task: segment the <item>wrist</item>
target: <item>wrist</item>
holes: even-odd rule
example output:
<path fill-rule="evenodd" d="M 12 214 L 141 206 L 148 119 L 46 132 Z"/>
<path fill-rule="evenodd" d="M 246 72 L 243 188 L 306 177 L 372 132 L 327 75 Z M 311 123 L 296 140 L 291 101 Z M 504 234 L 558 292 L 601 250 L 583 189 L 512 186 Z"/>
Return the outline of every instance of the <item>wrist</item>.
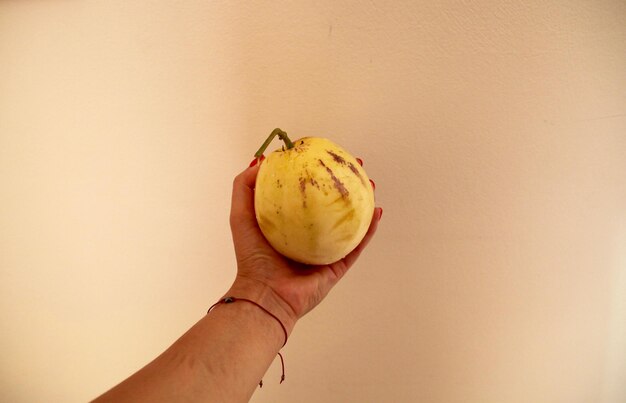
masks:
<path fill-rule="evenodd" d="M 284 327 L 288 335 L 290 335 L 297 321 L 297 317 L 292 308 L 273 291 L 271 287 L 261 281 L 237 275 L 236 279 L 224 297 L 231 297 L 248 299 L 254 301 L 278 319 Z M 283 334 L 280 324 L 276 323 L 276 328 Z M 268 315 L 260 309 L 259 310 L 264 315 Z"/>

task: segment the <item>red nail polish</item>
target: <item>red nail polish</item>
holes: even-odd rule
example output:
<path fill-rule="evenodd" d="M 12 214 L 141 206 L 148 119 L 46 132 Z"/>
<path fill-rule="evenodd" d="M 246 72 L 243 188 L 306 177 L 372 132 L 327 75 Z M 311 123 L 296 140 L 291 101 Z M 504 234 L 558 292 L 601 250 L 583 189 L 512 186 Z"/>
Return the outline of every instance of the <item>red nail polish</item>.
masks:
<path fill-rule="evenodd" d="M 363 166 L 363 162 L 362 159 L 361 159 L 357 157 L 356 159 L 359 164 L 359 165 Z"/>
<path fill-rule="evenodd" d="M 370 179 L 371 184 L 374 191 L 376 188 L 376 186 L 373 180 Z"/>
<path fill-rule="evenodd" d="M 382 217 L 383 213 L 383 209 L 384 208 L 380 207 L 380 210 L 379 221 Z"/>
<path fill-rule="evenodd" d="M 258 163 L 258 159 L 256 157 L 249 165 L 249 167 L 253 167 L 254 166 Z"/>

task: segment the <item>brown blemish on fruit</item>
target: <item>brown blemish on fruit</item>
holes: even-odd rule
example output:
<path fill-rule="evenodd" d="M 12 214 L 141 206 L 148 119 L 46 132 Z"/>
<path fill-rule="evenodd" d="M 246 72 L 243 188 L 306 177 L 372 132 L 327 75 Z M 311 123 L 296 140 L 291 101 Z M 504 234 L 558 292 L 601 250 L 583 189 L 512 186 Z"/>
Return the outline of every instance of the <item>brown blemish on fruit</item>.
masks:
<path fill-rule="evenodd" d="M 327 166 L 324 163 L 320 158 L 319 160 L 320 164 L 324 167 L 331 177 L 332 181 L 333 179 L 334 186 L 339 192 L 340 193 L 342 198 L 346 199 L 349 195 L 349 193 L 344 184 L 335 176 L 333 171 Z"/>
<path fill-rule="evenodd" d="M 336 162 L 342 165 L 346 164 L 346 163 L 345 159 L 332 151 L 328 150 L 327 149 L 327 153 L 332 156 L 332 157 L 335 161 Z"/>
<path fill-rule="evenodd" d="M 294 142 L 294 146 L 293 150 L 298 153 L 301 153 L 309 148 L 309 143 L 305 144 L 306 143 L 302 140 L 296 140 L 298 141 Z"/>
<path fill-rule="evenodd" d="M 300 186 L 300 190 L 303 194 L 304 196 L 305 192 L 306 184 L 306 180 L 302 177 L 300 177 L 299 180 Z"/>
<path fill-rule="evenodd" d="M 309 172 L 309 171 L 305 166 L 304 172 L 305 170 L 305 175 L 304 175 L 307 179 L 308 182 L 313 186 L 315 186 L 319 188 L 319 186 L 313 175 Z"/>
<path fill-rule="evenodd" d="M 363 178 L 356 167 L 350 161 L 348 164 L 351 171 L 360 179 L 361 183 L 365 186 L 365 182 Z"/>
<path fill-rule="evenodd" d="M 365 182 L 363 178 L 356 167 L 355 167 L 353 163 L 349 162 L 348 163 L 345 159 L 334 152 L 327 149 L 327 153 L 332 156 L 333 160 L 339 164 L 342 165 L 347 165 L 352 172 L 360 179 L 361 183 L 365 186 Z"/>
<path fill-rule="evenodd" d="M 302 204 L 303 208 L 306 208 L 307 207 L 306 202 L 306 180 L 304 177 L 300 177 L 299 180 L 300 186 L 300 190 L 302 194 L 302 198 L 303 200 Z"/>

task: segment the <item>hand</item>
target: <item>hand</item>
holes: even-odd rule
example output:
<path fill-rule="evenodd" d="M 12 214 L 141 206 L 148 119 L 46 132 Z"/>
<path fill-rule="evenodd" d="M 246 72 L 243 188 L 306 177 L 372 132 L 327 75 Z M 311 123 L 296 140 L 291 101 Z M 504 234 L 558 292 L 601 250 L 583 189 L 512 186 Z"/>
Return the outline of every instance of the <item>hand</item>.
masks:
<path fill-rule="evenodd" d="M 349 254 L 341 260 L 328 265 L 312 266 L 295 262 L 283 256 L 274 250 L 263 235 L 256 220 L 254 206 L 254 187 L 260 163 L 246 169 L 234 179 L 233 187 L 230 222 L 238 269 L 236 279 L 228 295 L 243 297 L 250 296 L 260 302 L 259 299 L 281 311 L 277 314 L 287 321 L 286 326 L 290 332 L 297 320 L 318 305 L 333 287 L 347 272 L 373 237 L 382 214 L 382 208 L 375 208 L 369 229 L 361 243 Z"/>

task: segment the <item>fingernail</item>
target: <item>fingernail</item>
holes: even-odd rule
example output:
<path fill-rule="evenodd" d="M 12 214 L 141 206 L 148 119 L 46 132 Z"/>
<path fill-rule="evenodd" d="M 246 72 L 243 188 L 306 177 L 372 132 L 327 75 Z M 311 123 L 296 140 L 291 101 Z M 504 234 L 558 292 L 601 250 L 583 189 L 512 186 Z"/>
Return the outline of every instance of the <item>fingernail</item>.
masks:
<path fill-rule="evenodd" d="M 253 167 L 258 164 L 258 163 L 263 161 L 265 158 L 265 156 L 263 155 L 260 156 L 262 157 L 256 158 L 249 164 L 249 167 Z"/>
<path fill-rule="evenodd" d="M 356 159 L 359 164 L 359 165 L 363 166 L 363 162 L 362 159 L 361 159 L 357 157 Z"/>
<path fill-rule="evenodd" d="M 380 210 L 379 221 L 382 217 L 383 213 L 383 209 L 384 208 L 380 207 Z"/>
<path fill-rule="evenodd" d="M 370 179 L 371 184 L 374 191 L 376 188 L 376 186 L 373 180 Z"/>

